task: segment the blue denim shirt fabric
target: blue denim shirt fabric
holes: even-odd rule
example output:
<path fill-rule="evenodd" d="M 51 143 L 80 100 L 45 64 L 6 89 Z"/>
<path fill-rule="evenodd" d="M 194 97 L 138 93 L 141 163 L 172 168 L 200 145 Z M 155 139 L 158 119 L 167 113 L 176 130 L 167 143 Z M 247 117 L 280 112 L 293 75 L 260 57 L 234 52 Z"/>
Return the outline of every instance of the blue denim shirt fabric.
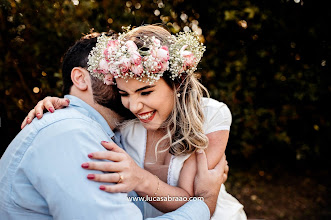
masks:
<path fill-rule="evenodd" d="M 65 97 L 70 98 L 70 107 L 58 110 L 53 113 L 46 113 L 41 120 L 35 119 L 18 134 L 8 147 L 0 161 L 0 220 L 20 220 L 29 219 L 38 220 L 59 219 L 63 220 L 94 219 L 143 219 L 141 212 L 134 203 L 129 202 L 125 193 L 106 193 L 99 189 L 100 183 L 86 179 L 87 174 L 102 172 L 82 169 L 79 165 L 90 160 L 87 156 L 90 152 L 105 151 L 100 141 L 112 141 L 112 137 L 118 144 L 119 141 L 102 116 L 94 109 L 86 103 L 76 97 L 69 95 Z M 203 201 L 191 201 L 175 211 L 156 218 L 159 219 L 209 219 L 209 209 Z"/>

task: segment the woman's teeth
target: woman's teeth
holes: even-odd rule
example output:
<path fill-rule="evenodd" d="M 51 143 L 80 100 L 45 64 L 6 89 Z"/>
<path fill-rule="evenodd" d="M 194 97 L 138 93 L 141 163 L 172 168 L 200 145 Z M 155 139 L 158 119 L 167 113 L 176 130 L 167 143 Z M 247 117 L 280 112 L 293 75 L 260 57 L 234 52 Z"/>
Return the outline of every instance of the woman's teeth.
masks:
<path fill-rule="evenodd" d="M 138 115 L 138 118 L 141 119 L 145 120 L 151 117 L 154 113 L 154 111 L 141 115 Z"/>

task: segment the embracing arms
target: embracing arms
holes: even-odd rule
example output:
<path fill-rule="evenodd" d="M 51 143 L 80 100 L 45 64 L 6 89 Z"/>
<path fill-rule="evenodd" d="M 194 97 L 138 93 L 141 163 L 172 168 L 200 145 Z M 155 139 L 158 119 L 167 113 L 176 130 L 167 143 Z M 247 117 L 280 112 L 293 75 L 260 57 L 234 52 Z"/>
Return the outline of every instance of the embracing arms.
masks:
<path fill-rule="evenodd" d="M 196 165 L 195 154 L 193 154 L 185 163 L 179 179 L 179 187 L 173 187 L 161 181 L 154 175 L 140 168 L 139 172 L 135 171 L 135 169 L 130 169 L 130 164 L 128 157 L 133 161 L 129 156 L 125 156 L 114 158 L 109 154 L 105 154 L 103 151 L 100 156 L 96 151 L 91 158 L 98 159 L 106 159 L 114 161 L 112 162 L 94 162 L 86 163 L 84 169 L 88 163 L 88 169 L 93 169 L 111 172 L 120 172 L 124 179 L 121 184 L 102 186 L 102 189 L 109 192 L 127 192 L 133 190 L 137 191 L 140 195 L 144 196 L 149 195 L 150 197 L 156 195 L 160 197 L 169 195 L 170 196 L 190 197 L 194 195 L 193 186 L 194 179 L 196 172 Z M 213 167 L 220 161 L 223 156 L 228 137 L 228 131 L 216 131 L 208 135 L 210 143 L 206 152 L 208 159 L 208 166 Z M 29 122 L 37 114 L 41 119 L 43 108 L 45 107 L 52 112 L 56 108 L 66 106 L 68 102 L 66 100 L 62 99 L 48 97 L 42 101 L 32 110 L 24 121 L 22 125 L 24 128 L 25 123 Z M 113 174 L 91 175 L 87 177 L 95 181 L 112 182 L 118 182 L 120 177 L 118 173 Z M 176 203 L 172 202 L 165 204 L 162 202 L 154 202 L 153 205 L 165 212 L 172 211 L 186 202 L 184 201 Z M 54 106 L 55 102 L 58 106 Z M 134 176 L 138 174 L 138 178 Z M 138 181 L 140 180 L 145 180 L 142 182 Z M 123 155 L 126 152 L 122 152 Z"/>

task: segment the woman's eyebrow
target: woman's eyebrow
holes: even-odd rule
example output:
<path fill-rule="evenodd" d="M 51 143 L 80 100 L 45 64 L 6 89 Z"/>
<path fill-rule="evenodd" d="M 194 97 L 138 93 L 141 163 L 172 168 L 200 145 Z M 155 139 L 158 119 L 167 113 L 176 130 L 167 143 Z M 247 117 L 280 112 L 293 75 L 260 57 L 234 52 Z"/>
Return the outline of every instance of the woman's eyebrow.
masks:
<path fill-rule="evenodd" d="M 121 92 L 125 92 L 125 93 L 127 92 L 118 88 L 117 89 Z"/>
<path fill-rule="evenodd" d="M 155 87 L 155 85 L 149 85 L 145 86 L 136 90 L 135 92 L 141 91 L 147 89 Z"/>
<path fill-rule="evenodd" d="M 141 91 L 147 89 L 155 87 L 155 85 L 149 85 L 145 86 L 136 90 L 135 92 Z M 120 91 L 118 92 L 122 92 L 127 93 L 127 92 L 118 88 L 116 88 Z"/>

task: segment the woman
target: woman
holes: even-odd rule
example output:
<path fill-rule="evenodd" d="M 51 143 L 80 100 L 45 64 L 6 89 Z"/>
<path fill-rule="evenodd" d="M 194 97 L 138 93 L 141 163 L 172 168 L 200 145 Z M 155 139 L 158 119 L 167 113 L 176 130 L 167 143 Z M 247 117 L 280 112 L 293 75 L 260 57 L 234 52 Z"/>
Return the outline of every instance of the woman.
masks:
<path fill-rule="evenodd" d="M 193 196 L 193 182 L 196 170 L 195 150 L 205 150 L 208 160 L 209 168 L 213 167 L 222 159 L 228 139 L 231 122 L 231 113 L 225 104 L 208 98 L 203 98 L 204 91 L 208 94 L 206 90 L 199 82 L 194 73 L 205 49 L 193 33 L 182 33 L 174 37 L 166 30 L 157 26 L 148 25 L 139 27 L 119 35 L 118 38 L 104 36 L 99 36 L 97 45 L 89 54 L 88 69 L 91 75 L 102 80 L 108 85 L 116 83 L 123 105 L 135 115 L 138 119 L 124 123 L 121 127 L 122 143 L 127 151 L 137 164 L 155 175 L 153 187 L 144 192 L 137 192 L 142 196 L 162 197 L 173 196 L 187 198 Z M 226 192 L 223 184 L 220 192 L 215 212 L 212 219 L 246 219 L 243 207 L 236 199 Z M 104 174 L 90 176 L 94 181 L 110 182 L 117 182 L 117 185 L 102 185 L 101 189 L 110 192 L 127 192 L 135 189 L 133 176 L 140 176 L 127 169 L 119 172 L 119 179 L 109 178 Z M 178 208 L 186 201 L 150 201 L 151 204 L 161 211 L 168 212 Z M 158 210 L 146 203 L 144 217 L 152 217 L 162 214 Z M 106 167 L 116 166 L 116 162 L 121 162 L 121 159 L 108 156 L 107 159 L 112 160 Z M 98 153 L 89 154 L 91 158 L 98 159 L 105 158 Z M 96 162 L 86 163 L 82 168 L 93 167 Z M 102 168 L 102 171 L 112 171 L 111 168 Z"/>

